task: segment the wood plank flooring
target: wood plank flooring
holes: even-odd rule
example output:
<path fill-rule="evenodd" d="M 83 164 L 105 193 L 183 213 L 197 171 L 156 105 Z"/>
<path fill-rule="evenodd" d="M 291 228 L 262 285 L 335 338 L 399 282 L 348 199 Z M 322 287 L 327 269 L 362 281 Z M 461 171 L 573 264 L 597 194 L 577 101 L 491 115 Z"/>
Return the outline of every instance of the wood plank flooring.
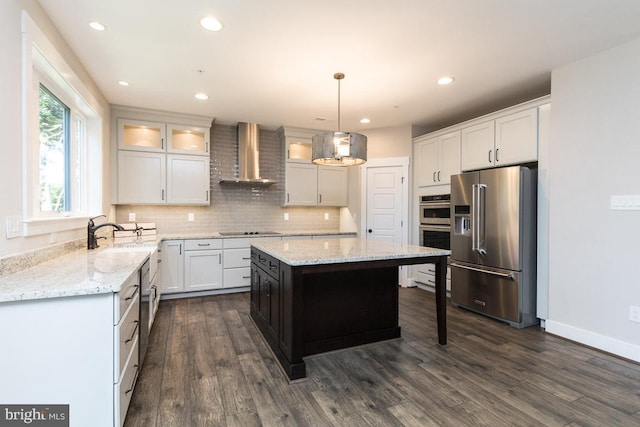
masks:
<path fill-rule="evenodd" d="M 448 305 L 448 346 L 437 346 L 434 295 L 417 288 L 400 288 L 400 321 L 403 338 L 338 352 L 307 358 L 307 380 L 290 385 L 249 317 L 249 293 L 162 301 L 151 335 L 147 354 L 124 426 L 477 426 L 640 426 L 640 365 L 554 337 L 535 327 L 517 330 L 498 322 Z"/>

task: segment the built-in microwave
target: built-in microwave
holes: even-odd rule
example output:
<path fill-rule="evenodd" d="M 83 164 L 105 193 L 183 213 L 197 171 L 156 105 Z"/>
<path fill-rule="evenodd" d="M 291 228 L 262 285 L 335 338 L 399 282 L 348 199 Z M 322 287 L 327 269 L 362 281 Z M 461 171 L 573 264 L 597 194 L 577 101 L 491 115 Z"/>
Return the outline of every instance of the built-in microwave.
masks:
<path fill-rule="evenodd" d="M 420 196 L 420 200 L 419 204 L 420 210 L 420 224 L 435 224 L 450 225 L 450 194 L 444 194 L 442 195 Z"/>

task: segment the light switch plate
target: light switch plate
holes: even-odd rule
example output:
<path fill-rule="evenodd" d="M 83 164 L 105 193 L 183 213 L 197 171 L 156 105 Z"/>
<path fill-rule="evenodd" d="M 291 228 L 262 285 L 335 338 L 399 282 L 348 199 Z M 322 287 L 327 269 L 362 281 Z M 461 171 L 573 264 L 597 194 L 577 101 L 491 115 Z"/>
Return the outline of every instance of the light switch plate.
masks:
<path fill-rule="evenodd" d="M 325 220 L 329 220 L 329 213 L 324 213 L 324 218 Z"/>
<path fill-rule="evenodd" d="M 134 213 L 130 213 L 128 214 L 129 220 L 128 218 L 129 222 L 135 222 L 136 220 L 136 214 Z"/>
<path fill-rule="evenodd" d="M 284 220 L 287 221 L 289 220 L 289 213 L 284 213 Z"/>
<path fill-rule="evenodd" d="M 640 210 L 640 195 L 611 195 L 611 210 Z"/>
<path fill-rule="evenodd" d="M 188 213 L 188 221 L 192 222 L 193 220 L 194 222 L 195 218 L 194 213 Z"/>

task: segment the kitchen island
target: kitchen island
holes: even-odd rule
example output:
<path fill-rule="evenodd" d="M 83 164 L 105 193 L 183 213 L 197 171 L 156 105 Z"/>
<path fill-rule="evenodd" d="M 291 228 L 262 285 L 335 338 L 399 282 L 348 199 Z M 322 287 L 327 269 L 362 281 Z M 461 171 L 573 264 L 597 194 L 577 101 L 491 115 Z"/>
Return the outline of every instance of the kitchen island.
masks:
<path fill-rule="evenodd" d="M 398 320 L 398 267 L 402 265 L 434 263 L 436 267 L 436 304 L 439 344 L 446 345 L 446 260 L 451 251 L 388 242 L 355 238 L 338 239 L 253 242 L 251 252 L 251 316 L 291 381 L 306 377 L 305 356 L 400 337 L 401 332 Z"/>

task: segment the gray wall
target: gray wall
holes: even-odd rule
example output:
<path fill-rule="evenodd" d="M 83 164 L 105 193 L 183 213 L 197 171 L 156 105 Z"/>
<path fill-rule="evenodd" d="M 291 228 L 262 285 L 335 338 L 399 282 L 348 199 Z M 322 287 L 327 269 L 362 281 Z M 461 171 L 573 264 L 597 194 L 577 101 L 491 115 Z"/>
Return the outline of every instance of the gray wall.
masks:
<path fill-rule="evenodd" d="M 636 360 L 640 362 L 640 324 L 629 321 L 629 305 L 640 306 L 640 211 L 610 211 L 610 195 L 640 194 L 640 38 L 591 57 L 564 66 L 552 72 L 552 103 L 549 154 L 549 315 L 547 331 Z"/>

